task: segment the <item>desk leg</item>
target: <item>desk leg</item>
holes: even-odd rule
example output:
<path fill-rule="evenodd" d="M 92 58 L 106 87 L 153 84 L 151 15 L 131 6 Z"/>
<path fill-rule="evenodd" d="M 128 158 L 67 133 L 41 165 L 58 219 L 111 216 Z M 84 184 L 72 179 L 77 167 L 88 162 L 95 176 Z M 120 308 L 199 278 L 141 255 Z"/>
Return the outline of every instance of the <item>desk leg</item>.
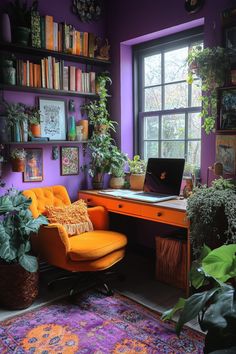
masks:
<path fill-rule="evenodd" d="M 188 227 L 187 234 L 187 260 L 186 264 L 187 268 L 187 272 L 186 289 L 185 291 L 186 297 L 189 297 L 190 293 L 190 287 L 189 276 L 191 265 L 191 251 L 190 234 L 190 230 Z"/>

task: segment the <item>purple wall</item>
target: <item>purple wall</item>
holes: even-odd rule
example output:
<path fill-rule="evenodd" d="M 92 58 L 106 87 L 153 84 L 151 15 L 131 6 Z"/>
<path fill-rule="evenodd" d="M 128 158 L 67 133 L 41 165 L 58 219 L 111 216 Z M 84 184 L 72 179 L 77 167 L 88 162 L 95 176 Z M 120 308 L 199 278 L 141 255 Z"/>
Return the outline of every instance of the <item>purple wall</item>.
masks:
<path fill-rule="evenodd" d="M 120 0 L 112 1 L 106 0 L 108 18 L 107 19 L 107 31 L 111 46 L 113 86 L 112 87 L 112 117 L 120 122 L 120 134 L 119 139 L 122 151 L 129 153 L 129 155 L 133 156 L 133 130 L 131 129 L 133 121 L 133 116 L 132 105 L 133 101 L 132 90 L 132 44 L 141 43 L 151 39 L 163 37 L 171 33 L 176 33 L 188 28 L 192 28 L 204 23 L 204 42 L 205 46 L 210 46 L 221 45 L 222 37 L 222 31 L 220 22 L 221 10 L 235 6 L 235 0 L 216 0 L 206 1 L 204 6 L 197 14 L 189 14 L 184 10 L 184 0 L 166 1 L 158 1 L 148 0 L 144 1 L 128 0 L 130 1 Z M 206 180 L 206 175 L 207 167 L 215 161 L 215 140 L 214 133 L 207 137 L 203 131 L 202 138 L 202 176 L 204 183 Z"/>
<path fill-rule="evenodd" d="M 22 183 L 22 173 L 13 173 L 9 164 L 4 164 L 3 175 L 3 180 L 7 183 L 7 187 L 13 185 L 20 189 L 24 189 L 36 187 L 53 185 L 58 184 L 62 184 L 66 186 L 72 199 L 76 199 L 78 190 L 87 186 L 87 178 L 81 171 L 79 175 L 73 176 L 60 176 L 60 159 L 56 160 L 51 160 L 51 146 L 43 146 L 44 181 L 39 183 Z M 78 17 L 71 12 L 71 1 L 63 0 L 58 1 L 56 0 L 39 0 L 39 11 L 41 15 L 53 15 L 56 22 L 66 21 L 82 31 L 89 31 L 103 37 L 104 35 L 104 19 L 90 24 L 85 24 L 79 21 Z M 8 92 L 4 92 L 4 98 L 10 102 L 23 102 L 27 104 L 34 105 L 38 95 L 26 93 Z M 79 107 L 84 101 L 83 99 L 74 97 L 71 98 L 75 100 L 76 108 L 76 119 L 80 118 Z M 85 160 L 82 153 L 82 145 L 79 145 L 80 151 L 80 166 L 84 164 Z M 4 5 L 8 3 L 8 0 L 1 0 L 0 9 L 3 9 Z M 63 97 L 68 101 L 70 97 Z M 61 96 L 52 96 L 55 98 Z M 34 147 L 43 147 L 38 145 Z M 26 146 L 30 148 L 34 146 Z"/>

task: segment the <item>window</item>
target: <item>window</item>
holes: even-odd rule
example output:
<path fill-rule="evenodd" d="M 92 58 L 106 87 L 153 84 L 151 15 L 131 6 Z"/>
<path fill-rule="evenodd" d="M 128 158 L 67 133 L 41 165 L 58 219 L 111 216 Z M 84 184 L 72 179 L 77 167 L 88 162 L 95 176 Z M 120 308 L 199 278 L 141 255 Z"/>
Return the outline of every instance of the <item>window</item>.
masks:
<path fill-rule="evenodd" d="M 137 147 L 134 149 L 146 159 L 150 157 L 173 157 L 180 158 L 184 157 L 189 164 L 200 167 L 201 133 L 201 120 L 199 116 L 201 109 L 201 83 L 199 79 L 195 78 L 193 84 L 188 84 L 186 80 L 188 73 L 188 69 L 186 60 L 190 49 L 196 45 L 202 45 L 202 37 L 199 35 L 192 35 L 184 39 L 170 41 L 158 45 L 142 47 L 137 47 L 134 49 L 135 79 L 135 87 L 137 94 L 135 98 L 136 116 L 135 126 Z"/>

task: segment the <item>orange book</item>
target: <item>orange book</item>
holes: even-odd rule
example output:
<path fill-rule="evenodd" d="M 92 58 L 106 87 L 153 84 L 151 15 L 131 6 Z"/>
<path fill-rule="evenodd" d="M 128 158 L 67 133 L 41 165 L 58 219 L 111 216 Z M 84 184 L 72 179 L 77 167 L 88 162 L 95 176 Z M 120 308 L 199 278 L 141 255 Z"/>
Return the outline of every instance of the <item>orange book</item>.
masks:
<path fill-rule="evenodd" d="M 23 85 L 26 86 L 27 84 L 27 64 L 25 61 L 23 64 Z"/>
<path fill-rule="evenodd" d="M 37 64 L 33 64 L 33 86 L 36 87 L 37 87 Z"/>
<path fill-rule="evenodd" d="M 34 86 L 33 73 L 33 64 L 31 61 L 29 64 L 29 86 L 33 87 Z"/>
<path fill-rule="evenodd" d="M 41 88 L 42 87 L 41 74 L 40 68 L 40 64 L 36 64 L 37 68 L 37 87 Z"/>
<path fill-rule="evenodd" d="M 76 53 L 77 55 L 81 55 L 81 43 L 80 32 L 78 31 L 76 31 Z"/>
<path fill-rule="evenodd" d="M 80 68 L 76 68 L 76 91 L 81 92 L 82 90 L 82 70 Z"/>
<path fill-rule="evenodd" d="M 84 56 L 88 56 L 88 32 L 84 32 L 83 35 L 83 54 Z"/>
<path fill-rule="evenodd" d="M 54 48 L 54 31 L 53 16 L 46 15 L 45 18 L 45 35 L 46 49 L 53 50 Z"/>

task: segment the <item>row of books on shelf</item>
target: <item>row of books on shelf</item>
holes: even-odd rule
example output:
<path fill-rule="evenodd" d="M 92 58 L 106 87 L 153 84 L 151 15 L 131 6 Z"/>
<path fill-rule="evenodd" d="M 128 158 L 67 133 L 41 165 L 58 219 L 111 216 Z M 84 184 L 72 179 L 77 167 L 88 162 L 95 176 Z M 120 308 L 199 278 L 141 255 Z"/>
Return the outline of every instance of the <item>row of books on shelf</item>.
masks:
<path fill-rule="evenodd" d="M 36 48 L 42 48 L 61 52 L 65 52 L 70 54 L 79 55 L 85 56 L 93 58 L 95 49 L 95 35 L 92 33 L 84 32 L 76 30 L 74 26 L 64 23 L 58 23 L 54 21 L 53 16 L 48 15 L 44 16 L 40 16 L 38 12 L 33 12 L 31 16 L 31 30 L 32 46 Z"/>
<path fill-rule="evenodd" d="M 17 60 L 16 73 L 16 81 L 17 85 L 24 86 L 39 88 L 55 89 L 56 90 L 74 91 L 86 93 L 95 93 L 96 89 L 95 88 L 96 73 L 94 71 L 88 72 L 83 72 L 81 68 L 76 67 L 72 65 L 67 67 L 64 63 L 64 60 L 57 61 L 54 57 L 50 56 L 46 58 L 42 58 L 40 64 L 32 62 L 28 60 L 25 61 L 20 59 Z"/>

